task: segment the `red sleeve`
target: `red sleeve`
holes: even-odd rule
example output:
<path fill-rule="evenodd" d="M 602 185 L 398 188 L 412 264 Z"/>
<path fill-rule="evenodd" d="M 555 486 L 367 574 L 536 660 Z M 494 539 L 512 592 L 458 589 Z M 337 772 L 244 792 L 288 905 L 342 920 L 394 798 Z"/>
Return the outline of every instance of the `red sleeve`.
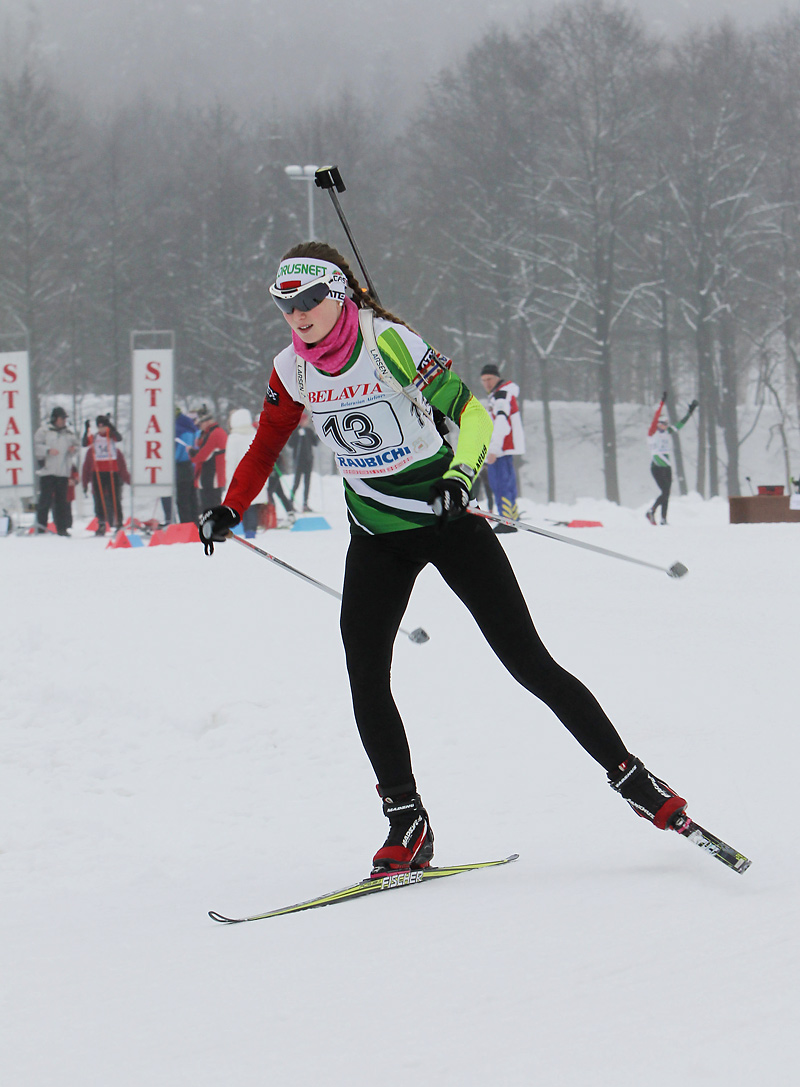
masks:
<path fill-rule="evenodd" d="M 299 422 L 303 411 L 303 404 L 292 399 L 274 369 L 270 379 L 257 431 L 253 441 L 235 471 L 223 503 L 242 515 L 258 494 L 271 473 L 281 451 Z"/>
<path fill-rule="evenodd" d="M 662 401 L 656 410 L 648 432 L 648 436 L 653 436 L 656 430 L 660 414 L 664 406 L 664 402 Z"/>

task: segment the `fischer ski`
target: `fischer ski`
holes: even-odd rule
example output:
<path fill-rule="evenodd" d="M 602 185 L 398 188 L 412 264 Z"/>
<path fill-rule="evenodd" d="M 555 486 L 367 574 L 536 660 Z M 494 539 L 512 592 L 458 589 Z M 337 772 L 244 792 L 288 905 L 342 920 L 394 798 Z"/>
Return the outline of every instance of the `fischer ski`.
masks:
<path fill-rule="evenodd" d="M 519 854 L 513 854 L 502 859 L 444 867 L 430 867 L 425 869 L 390 872 L 383 876 L 370 877 L 335 891 L 330 892 L 309 900 L 255 915 L 239 918 L 231 918 L 209 910 L 209 917 L 216 921 L 227 924 L 235 924 L 286 915 L 325 906 L 384 891 L 420 884 L 426 881 L 455 875 L 465 872 L 503 865 L 518 859 Z"/>
<path fill-rule="evenodd" d="M 706 830 L 687 816 L 685 812 L 681 812 L 670 828 L 683 836 L 733 870 L 742 875 L 751 865 L 751 861 L 719 838 Z"/>

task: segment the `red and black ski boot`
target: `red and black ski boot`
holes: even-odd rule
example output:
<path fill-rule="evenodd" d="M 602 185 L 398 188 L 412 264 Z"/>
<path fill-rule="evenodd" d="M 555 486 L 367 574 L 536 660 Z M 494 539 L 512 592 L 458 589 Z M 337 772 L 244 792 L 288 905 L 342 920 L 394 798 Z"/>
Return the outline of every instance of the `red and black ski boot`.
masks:
<path fill-rule="evenodd" d="M 678 795 L 670 786 L 650 773 L 639 759 L 630 754 L 615 770 L 608 773 L 609 783 L 629 804 L 636 814 L 651 821 L 659 829 L 664 830 L 672 827 L 687 806 L 687 801 Z"/>
<path fill-rule="evenodd" d="M 433 857 L 434 835 L 429 823 L 428 815 L 418 794 L 414 792 L 396 793 L 392 796 L 383 796 L 379 786 L 378 791 L 382 795 L 383 811 L 390 823 L 390 830 L 386 841 L 373 858 L 372 876 L 379 876 L 392 871 L 428 868 Z"/>

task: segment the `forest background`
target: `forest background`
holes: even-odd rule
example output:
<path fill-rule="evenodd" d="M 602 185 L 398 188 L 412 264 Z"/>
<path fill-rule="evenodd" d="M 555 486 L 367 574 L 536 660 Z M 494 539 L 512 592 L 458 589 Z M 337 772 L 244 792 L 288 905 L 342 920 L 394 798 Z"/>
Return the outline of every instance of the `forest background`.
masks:
<path fill-rule="evenodd" d="M 176 334 L 178 396 L 204 399 L 219 411 L 261 404 L 270 360 L 285 341 L 284 322 L 265 290 L 283 251 L 309 234 L 308 189 L 286 175 L 287 164 L 339 164 L 347 186 L 345 210 L 383 301 L 450 356 L 473 389 L 483 363 L 497 361 L 520 386 L 523 400 L 542 402 L 541 435 L 550 474 L 556 458 L 550 407 L 556 400 L 599 405 L 605 498 L 620 502 L 615 408 L 622 404 L 653 405 L 667 389 L 673 422 L 692 398 L 700 400 L 696 477 L 686 481 L 679 442 L 675 449 L 678 480 L 704 496 L 742 493 L 738 452 L 761 408 L 768 405 L 789 475 L 800 405 L 800 13 L 788 11 L 754 28 L 723 19 L 670 38 L 659 37 L 634 8 L 591 0 L 558 5 L 509 27 L 484 30 L 470 49 L 427 78 L 404 115 L 386 110 L 392 84 L 374 93 L 380 73 L 367 67 L 296 109 L 285 96 L 236 106 L 220 92 L 211 104 L 139 93 L 126 100 L 87 101 L 61 81 L 35 18 L 0 25 L 0 334 L 6 347 L 23 338 L 30 352 L 34 394 L 125 394 L 129 389 L 130 331 L 170 329 Z M 313 193 L 315 234 L 348 250 L 326 196 Z"/>

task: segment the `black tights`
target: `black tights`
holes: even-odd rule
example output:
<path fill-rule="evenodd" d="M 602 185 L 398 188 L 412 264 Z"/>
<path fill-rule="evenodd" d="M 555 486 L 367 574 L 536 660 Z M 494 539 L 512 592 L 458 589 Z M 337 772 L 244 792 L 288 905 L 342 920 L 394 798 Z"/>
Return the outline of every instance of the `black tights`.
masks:
<path fill-rule="evenodd" d="M 654 515 L 656 511 L 661 506 L 661 518 L 662 522 L 666 522 L 668 505 L 670 494 L 672 478 L 672 471 L 671 467 L 661 465 L 651 464 L 651 472 L 661 492 L 651 508 L 651 511 Z"/>
<path fill-rule="evenodd" d="M 357 726 L 365 749 L 384 793 L 415 786 L 406 732 L 390 690 L 390 672 L 394 640 L 415 581 L 426 564 L 431 562 L 472 614 L 494 652 L 517 681 L 547 704 L 582 746 L 607 771 L 617 766 L 628 755 L 624 744 L 590 690 L 553 660 L 539 637 L 510 564 L 499 541 L 486 522 L 467 514 L 439 530 L 425 528 L 351 539 L 346 565 L 341 616 L 341 626 Z M 465 668 L 464 682 L 469 683 L 470 670 Z"/>

